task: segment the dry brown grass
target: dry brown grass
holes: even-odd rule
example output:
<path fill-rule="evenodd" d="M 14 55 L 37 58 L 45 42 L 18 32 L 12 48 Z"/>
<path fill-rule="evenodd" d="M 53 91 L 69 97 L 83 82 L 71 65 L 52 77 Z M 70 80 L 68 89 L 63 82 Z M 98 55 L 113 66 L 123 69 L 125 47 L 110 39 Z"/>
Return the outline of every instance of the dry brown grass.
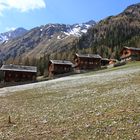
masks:
<path fill-rule="evenodd" d="M 6 139 L 27 140 L 42 139 L 46 140 L 53 139 L 63 140 L 72 139 L 85 140 L 89 139 L 104 140 L 121 139 L 125 140 L 136 139 L 136 140 L 140 139 L 140 77 L 140 73 L 137 72 L 132 74 L 127 74 L 120 77 L 114 78 L 109 81 L 105 82 L 92 82 L 87 84 L 79 85 L 77 87 L 61 89 L 54 91 L 49 90 L 44 87 L 20 92 L 4 97 L 0 97 L 0 139 Z M 11 118 L 11 123 L 8 123 L 8 119 L 9 115 Z M 126 71 L 129 68 L 131 67 L 126 67 Z M 121 71 L 119 69 L 115 71 Z"/>

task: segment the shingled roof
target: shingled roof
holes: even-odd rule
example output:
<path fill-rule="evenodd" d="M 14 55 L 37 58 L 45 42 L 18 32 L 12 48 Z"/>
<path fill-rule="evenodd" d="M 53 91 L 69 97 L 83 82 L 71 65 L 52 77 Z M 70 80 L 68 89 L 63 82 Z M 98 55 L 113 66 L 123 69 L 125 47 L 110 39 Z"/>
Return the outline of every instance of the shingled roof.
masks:
<path fill-rule="evenodd" d="M 109 59 L 107 58 L 102 58 L 101 60 L 105 61 L 109 61 Z"/>
<path fill-rule="evenodd" d="M 36 73 L 37 71 L 37 67 L 33 66 L 29 66 L 17 65 L 9 64 L 11 65 L 2 65 L 1 69 L 0 70 L 5 71 L 14 71 L 27 72 L 32 72 Z"/>
<path fill-rule="evenodd" d="M 101 58 L 99 59 L 103 58 L 98 54 L 80 54 L 76 53 L 77 58 L 78 57 L 87 58 Z"/>
<path fill-rule="evenodd" d="M 68 65 L 72 65 L 74 64 L 70 61 L 62 60 L 51 60 L 49 61 L 53 64 L 55 64 Z"/>
<path fill-rule="evenodd" d="M 128 47 L 124 47 L 125 49 L 136 50 L 140 51 L 140 48 Z"/>

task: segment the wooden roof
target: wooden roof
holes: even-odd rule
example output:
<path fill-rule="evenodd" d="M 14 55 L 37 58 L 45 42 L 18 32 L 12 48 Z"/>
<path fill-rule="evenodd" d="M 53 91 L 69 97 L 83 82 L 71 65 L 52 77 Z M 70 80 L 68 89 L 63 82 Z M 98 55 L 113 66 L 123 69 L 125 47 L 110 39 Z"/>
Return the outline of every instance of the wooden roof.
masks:
<path fill-rule="evenodd" d="M 98 54 L 80 54 L 76 53 L 77 58 L 78 57 L 85 58 L 96 58 L 101 59 L 102 57 Z"/>
<path fill-rule="evenodd" d="M 29 66 L 17 65 L 9 64 L 11 65 L 2 65 L 1 69 L 0 70 L 5 71 L 13 71 L 26 72 L 32 72 L 36 73 L 37 71 L 37 67 L 33 66 Z"/>
<path fill-rule="evenodd" d="M 70 61 L 62 60 L 51 60 L 49 61 L 53 64 L 55 64 L 68 65 L 72 65 L 74 64 Z"/>
<path fill-rule="evenodd" d="M 111 61 L 107 58 L 103 58 L 100 60 L 105 61 Z"/>
<path fill-rule="evenodd" d="M 136 50 L 140 51 L 140 48 L 128 47 L 124 47 L 124 49 L 135 50 Z"/>

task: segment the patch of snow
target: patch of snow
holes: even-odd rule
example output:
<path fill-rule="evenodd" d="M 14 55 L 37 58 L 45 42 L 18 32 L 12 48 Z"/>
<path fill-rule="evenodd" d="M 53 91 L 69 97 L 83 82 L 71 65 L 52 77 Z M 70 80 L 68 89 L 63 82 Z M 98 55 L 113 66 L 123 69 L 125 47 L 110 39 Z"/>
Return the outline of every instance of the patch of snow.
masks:
<path fill-rule="evenodd" d="M 83 33 L 87 33 L 87 29 L 84 29 L 80 31 Z"/>
<path fill-rule="evenodd" d="M 87 32 L 87 29 L 91 27 L 91 25 L 85 24 L 77 24 L 72 27 L 68 27 L 67 30 L 68 31 L 63 32 L 64 34 L 68 36 L 72 35 L 75 36 L 80 37 L 82 34 Z"/>
<path fill-rule="evenodd" d="M 61 37 L 59 36 L 56 37 L 58 38 L 56 39 L 61 40 Z"/>
<path fill-rule="evenodd" d="M 55 27 L 55 25 L 51 24 L 49 24 L 47 28 L 48 29 L 52 27 Z"/>
<path fill-rule="evenodd" d="M 72 35 L 81 36 L 80 31 L 81 31 L 81 27 L 77 27 L 79 28 L 74 28 L 68 33 Z"/>
<path fill-rule="evenodd" d="M 8 36 L 11 37 L 11 33 L 9 33 Z"/>
<path fill-rule="evenodd" d="M 64 39 L 68 38 L 68 36 L 66 36 L 62 39 Z"/>
<path fill-rule="evenodd" d="M 67 32 L 62 32 L 66 35 L 69 36 L 71 35 Z"/>
<path fill-rule="evenodd" d="M 79 24 L 75 26 L 76 28 L 80 26 Z"/>
<path fill-rule="evenodd" d="M 8 37 L 6 36 L 0 35 L 1 41 L 1 42 L 8 41 Z"/>
<path fill-rule="evenodd" d="M 87 29 L 91 27 L 92 26 L 87 24 L 85 25 Z"/>
<path fill-rule="evenodd" d="M 9 41 L 7 40 L 3 43 L 7 43 Z"/>

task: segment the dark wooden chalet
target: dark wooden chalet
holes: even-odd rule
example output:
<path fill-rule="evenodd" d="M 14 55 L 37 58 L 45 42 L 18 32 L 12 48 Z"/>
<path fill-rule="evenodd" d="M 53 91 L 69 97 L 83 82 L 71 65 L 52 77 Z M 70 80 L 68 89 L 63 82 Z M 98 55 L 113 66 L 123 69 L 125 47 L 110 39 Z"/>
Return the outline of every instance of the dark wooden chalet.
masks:
<path fill-rule="evenodd" d="M 76 70 L 84 70 L 99 69 L 101 66 L 101 56 L 97 54 L 78 54 L 76 53 L 74 57 L 75 67 Z"/>
<path fill-rule="evenodd" d="M 73 63 L 71 61 L 61 60 L 50 60 L 49 62 L 48 69 L 49 77 L 51 77 L 58 74 L 62 74 L 71 72 L 72 70 Z"/>
<path fill-rule="evenodd" d="M 135 61 L 140 61 L 140 48 L 129 47 L 125 47 L 121 50 L 120 54 L 121 56 L 121 60 L 129 61 L 130 59 L 130 61 L 137 60 Z"/>
<path fill-rule="evenodd" d="M 32 81 L 36 80 L 37 70 L 37 68 L 33 66 L 29 66 L 15 65 L 9 64 L 11 65 L 3 65 L 0 70 L 4 72 L 4 81 L 7 82 L 19 82 Z"/>

